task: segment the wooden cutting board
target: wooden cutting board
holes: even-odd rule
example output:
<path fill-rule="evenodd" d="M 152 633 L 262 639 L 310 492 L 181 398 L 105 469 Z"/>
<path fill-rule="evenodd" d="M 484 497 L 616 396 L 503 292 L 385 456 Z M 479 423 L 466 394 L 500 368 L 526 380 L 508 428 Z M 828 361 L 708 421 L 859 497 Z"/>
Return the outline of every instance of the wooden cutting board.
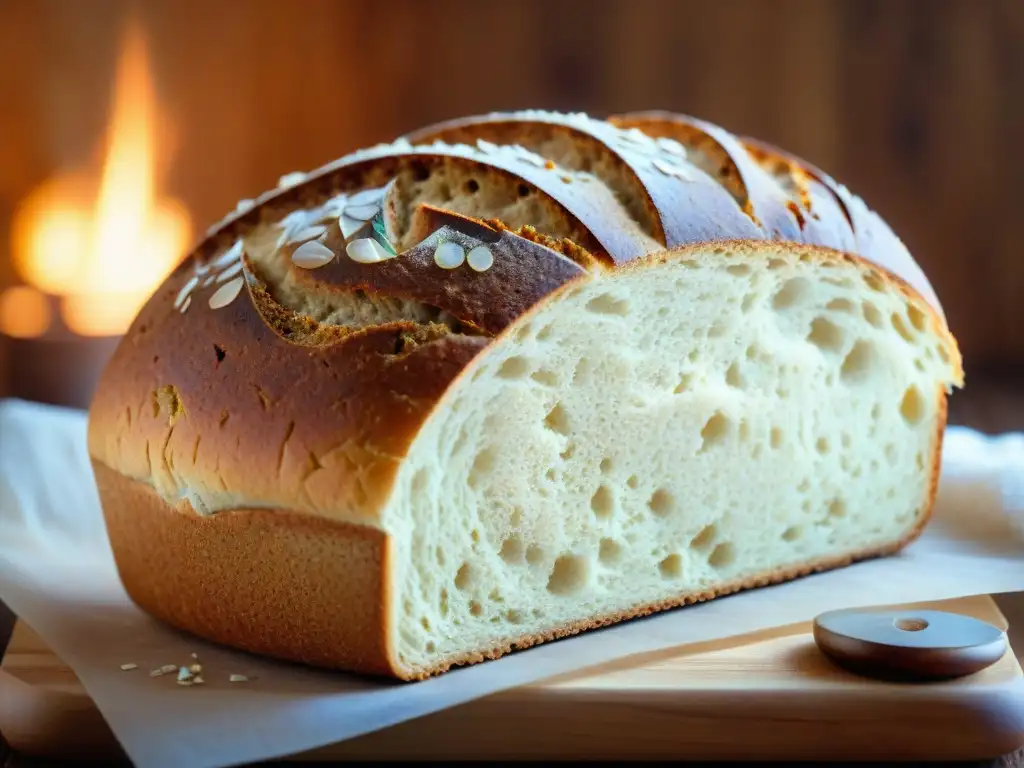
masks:
<path fill-rule="evenodd" d="M 972 760 L 998 757 L 1024 746 L 1024 676 L 1012 649 L 994 666 L 966 679 L 934 684 L 884 683 L 852 675 L 833 666 L 815 647 L 806 623 L 645 656 L 505 692 L 297 757 L 303 760 L 488 758 L 738 760 Z M 18 624 L 0 669 L 0 731 L 15 750 L 27 755 L 63 759 L 75 756 L 113 760 L 123 756 L 109 729 L 73 674 L 25 624 Z M 990 597 L 980 597 L 915 605 L 971 615 L 1006 629 L 1006 620 Z"/>

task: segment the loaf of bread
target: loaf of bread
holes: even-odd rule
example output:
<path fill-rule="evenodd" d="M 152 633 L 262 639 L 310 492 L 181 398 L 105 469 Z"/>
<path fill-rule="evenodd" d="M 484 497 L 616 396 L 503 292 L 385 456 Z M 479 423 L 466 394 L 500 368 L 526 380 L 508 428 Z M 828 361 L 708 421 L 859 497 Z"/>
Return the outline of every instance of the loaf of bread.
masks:
<path fill-rule="evenodd" d="M 773 147 L 680 114 L 646 113 L 603 118 L 530 111 L 454 120 L 342 158 L 308 174 L 292 174 L 218 223 L 145 305 L 110 360 L 90 407 L 89 446 L 116 565 L 130 597 L 149 614 L 195 635 L 246 651 L 325 667 L 411 680 L 622 620 L 895 552 L 915 538 L 929 518 L 936 490 L 948 395 L 964 382 L 960 354 L 930 283 L 897 236 L 864 202 L 820 170 Z"/>

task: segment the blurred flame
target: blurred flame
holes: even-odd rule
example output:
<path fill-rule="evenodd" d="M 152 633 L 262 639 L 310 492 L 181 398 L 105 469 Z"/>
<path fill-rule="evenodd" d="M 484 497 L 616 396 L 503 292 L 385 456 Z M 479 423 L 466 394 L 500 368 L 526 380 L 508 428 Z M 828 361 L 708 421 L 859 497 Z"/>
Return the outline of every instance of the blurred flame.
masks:
<path fill-rule="evenodd" d="M 61 297 L 61 315 L 69 330 L 84 336 L 121 335 L 153 291 L 176 266 L 190 240 L 191 221 L 180 201 L 156 196 L 158 109 L 143 36 L 137 25 L 130 25 L 119 57 L 114 84 L 113 103 L 106 136 L 103 166 L 98 183 L 81 174 L 63 174 L 39 186 L 22 202 L 13 222 L 13 265 L 26 283 L 46 293 Z"/>

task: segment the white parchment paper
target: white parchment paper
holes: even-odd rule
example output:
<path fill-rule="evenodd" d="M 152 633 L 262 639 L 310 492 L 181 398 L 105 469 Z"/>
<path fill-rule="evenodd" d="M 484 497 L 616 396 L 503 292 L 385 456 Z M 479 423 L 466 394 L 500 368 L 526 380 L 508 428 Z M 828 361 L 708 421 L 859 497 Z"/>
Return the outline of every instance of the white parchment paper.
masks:
<path fill-rule="evenodd" d="M 0 402 L 0 597 L 74 669 L 135 764 L 143 768 L 224 766 L 278 757 L 360 735 L 506 689 L 626 656 L 806 621 L 825 610 L 1024 590 L 1024 535 L 1013 520 L 1024 516 L 1024 435 L 992 437 L 957 428 L 948 430 L 937 512 L 925 535 L 900 555 L 733 596 L 546 645 L 416 684 L 379 683 L 272 662 L 208 645 L 157 624 L 131 605 L 116 576 L 87 459 L 84 413 L 14 401 Z M 204 687 L 178 687 L 173 675 L 151 679 L 149 670 L 165 664 L 188 664 L 194 651 L 204 664 Z M 228 683 L 230 672 L 257 678 L 247 683 Z M 137 670 L 123 672 L 120 664 L 137 663 Z"/>

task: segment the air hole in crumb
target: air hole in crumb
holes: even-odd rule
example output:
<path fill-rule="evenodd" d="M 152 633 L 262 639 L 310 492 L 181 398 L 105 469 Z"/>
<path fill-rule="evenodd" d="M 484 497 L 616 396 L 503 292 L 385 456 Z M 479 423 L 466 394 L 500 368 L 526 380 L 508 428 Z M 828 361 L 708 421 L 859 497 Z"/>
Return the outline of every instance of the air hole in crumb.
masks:
<path fill-rule="evenodd" d="M 873 343 L 865 340 L 858 340 L 844 359 L 841 369 L 841 377 L 845 382 L 862 380 L 870 375 L 877 363 L 878 354 Z"/>
<path fill-rule="evenodd" d="M 752 344 L 746 348 L 745 353 L 747 359 L 752 360 L 756 359 L 761 353 L 761 351 L 757 344 Z"/>
<path fill-rule="evenodd" d="M 474 179 L 471 178 L 466 181 L 465 186 L 467 193 L 471 194 L 475 194 L 479 189 L 479 183 Z"/>
<path fill-rule="evenodd" d="M 772 305 L 775 310 L 784 310 L 795 306 L 803 301 L 810 291 L 810 284 L 807 279 L 800 277 L 795 277 L 787 281 L 778 291 L 773 298 Z"/>
<path fill-rule="evenodd" d="M 619 316 L 624 316 L 628 314 L 629 310 L 629 302 L 625 299 L 618 299 L 614 296 L 610 294 L 601 294 L 588 302 L 585 308 L 589 311 L 596 314 L 603 314 Z"/>
<path fill-rule="evenodd" d="M 430 621 L 428 617 L 422 616 L 420 621 L 421 625 L 425 630 L 430 631 L 431 627 Z"/>
<path fill-rule="evenodd" d="M 593 495 L 590 502 L 592 510 L 595 516 L 601 519 L 605 519 L 611 516 L 614 506 L 614 497 L 612 492 L 606 485 L 601 485 Z"/>
<path fill-rule="evenodd" d="M 557 473 L 556 469 L 552 467 L 548 469 L 545 475 L 548 480 L 554 482 L 557 478 Z"/>
<path fill-rule="evenodd" d="M 946 350 L 945 346 L 940 344 L 936 348 L 939 356 L 943 363 L 948 364 L 952 361 L 948 351 Z"/>
<path fill-rule="evenodd" d="M 900 406 L 900 413 L 906 422 L 912 426 L 920 423 L 924 418 L 926 411 L 926 405 L 925 400 L 917 386 L 912 385 L 904 393 Z"/>
<path fill-rule="evenodd" d="M 908 316 L 913 327 L 920 332 L 924 332 L 927 328 L 927 318 L 924 312 L 914 305 L 910 305 L 908 308 Z"/>
<path fill-rule="evenodd" d="M 896 445 L 892 443 L 888 443 L 884 449 L 886 460 L 891 463 L 896 462 L 897 454 Z"/>
<path fill-rule="evenodd" d="M 745 295 L 741 303 L 741 311 L 744 313 L 748 313 L 752 309 L 754 304 L 757 299 L 757 295 L 752 293 Z"/>
<path fill-rule="evenodd" d="M 584 588 L 589 578 L 590 564 L 588 559 L 578 555 L 562 555 L 556 559 L 547 584 L 547 590 L 553 594 L 564 596 L 574 594 Z"/>
<path fill-rule="evenodd" d="M 554 372 L 543 368 L 531 374 L 531 378 L 539 383 L 553 387 L 558 385 L 558 377 Z"/>
<path fill-rule="evenodd" d="M 877 274 L 870 272 L 864 275 L 864 282 L 873 290 L 877 292 L 885 292 L 885 281 Z"/>
<path fill-rule="evenodd" d="M 720 320 L 714 323 L 708 331 L 708 338 L 721 338 L 726 334 L 727 328 L 727 324 Z"/>
<path fill-rule="evenodd" d="M 415 474 L 412 481 L 411 486 L 412 491 L 417 494 L 424 492 L 427 486 L 428 480 L 428 474 L 426 469 L 420 469 Z"/>
<path fill-rule="evenodd" d="M 878 309 L 871 301 L 865 301 L 862 305 L 862 309 L 865 319 L 873 326 L 880 329 L 883 325 L 883 320 L 881 312 Z"/>
<path fill-rule="evenodd" d="M 777 258 L 771 258 L 768 263 L 768 270 L 776 270 L 786 266 L 787 262 L 783 259 Z"/>
<path fill-rule="evenodd" d="M 671 554 L 661 560 L 658 566 L 662 578 L 669 579 L 679 578 L 682 574 L 682 557 L 678 554 Z"/>
<path fill-rule="evenodd" d="M 925 466 L 924 454 L 920 453 L 916 453 L 916 465 L 919 471 L 923 471 Z"/>
<path fill-rule="evenodd" d="M 537 332 L 536 339 L 539 341 L 544 341 L 549 338 L 553 331 L 553 327 L 550 324 L 543 327 Z"/>
<path fill-rule="evenodd" d="M 541 564 L 545 558 L 545 554 L 543 548 L 535 544 L 528 545 L 526 552 L 526 560 L 528 564 L 533 565 Z"/>
<path fill-rule="evenodd" d="M 906 342 L 915 343 L 915 338 L 910 330 L 907 326 L 901 314 L 893 312 L 890 319 L 893 327 Z"/>
<path fill-rule="evenodd" d="M 636 489 L 638 487 L 639 483 L 638 477 L 635 475 L 631 475 L 627 480 L 627 486 L 632 489 Z"/>
<path fill-rule="evenodd" d="M 675 500 L 672 494 L 668 491 L 664 489 L 657 489 L 652 495 L 648 501 L 648 506 L 654 514 L 660 517 L 664 517 L 672 513 L 675 508 Z"/>
<path fill-rule="evenodd" d="M 838 352 L 842 349 L 845 337 L 843 329 L 824 317 L 816 317 L 811 324 L 811 331 L 807 337 L 808 341 L 824 351 Z"/>
<path fill-rule="evenodd" d="M 569 432 L 569 427 L 568 418 L 565 410 L 561 403 L 557 403 L 546 416 L 544 422 L 546 427 L 552 431 L 562 435 L 567 435 Z"/>
<path fill-rule="evenodd" d="M 797 487 L 797 491 L 800 493 L 805 493 L 809 491 L 811 486 L 810 479 L 804 478 Z"/>
<path fill-rule="evenodd" d="M 816 442 L 816 449 L 819 454 L 823 455 L 827 454 L 830 450 L 830 444 L 829 440 L 825 437 L 819 437 Z"/>
<path fill-rule="evenodd" d="M 699 350 L 695 348 L 690 351 L 687 356 L 688 361 L 692 363 L 698 361 L 700 354 Z"/>
<path fill-rule="evenodd" d="M 722 442 L 727 437 L 731 423 L 728 417 L 724 414 L 720 412 L 716 412 L 707 421 L 701 431 L 701 435 L 703 442 L 701 450 L 713 446 Z"/>
<path fill-rule="evenodd" d="M 576 449 L 576 444 L 571 442 L 566 445 L 564 450 L 560 452 L 560 457 L 564 460 L 570 460 L 575 453 Z"/>
<path fill-rule="evenodd" d="M 530 361 L 526 358 L 519 356 L 515 356 L 509 358 L 503 362 L 497 372 L 498 377 L 506 379 L 517 379 L 525 377 L 530 370 Z"/>
<path fill-rule="evenodd" d="M 613 461 L 610 457 L 605 457 L 600 463 L 599 467 L 600 471 L 604 474 L 610 473 L 613 467 Z"/>
<path fill-rule="evenodd" d="M 506 612 L 506 618 L 510 623 L 515 624 L 521 623 L 523 619 L 522 611 L 511 609 Z"/>
<path fill-rule="evenodd" d="M 771 428 L 770 435 L 770 445 L 772 449 L 777 449 L 781 447 L 783 442 L 783 433 L 780 427 L 775 426 Z"/>
<path fill-rule="evenodd" d="M 475 488 L 482 476 L 485 476 L 491 472 L 495 464 L 495 452 L 493 448 L 486 448 L 477 454 L 472 465 L 468 481 L 470 487 Z"/>
<path fill-rule="evenodd" d="M 673 391 L 674 394 L 680 394 L 690 388 L 693 378 L 693 374 L 689 373 L 685 373 L 680 375 L 679 381 L 674 390 Z"/>
<path fill-rule="evenodd" d="M 744 381 L 738 363 L 733 362 L 726 371 L 726 381 L 729 386 L 741 389 L 744 387 Z"/>
<path fill-rule="evenodd" d="M 441 589 L 439 608 L 442 617 L 447 617 L 449 612 L 449 595 L 447 589 Z"/>
<path fill-rule="evenodd" d="M 791 526 L 784 531 L 781 538 L 785 541 L 790 542 L 797 540 L 802 535 L 802 528 L 799 526 Z"/>
<path fill-rule="evenodd" d="M 470 587 L 473 577 L 473 573 L 472 566 L 468 563 L 463 563 L 456 574 L 454 582 L 457 589 L 463 591 Z"/>
<path fill-rule="evenodd" d="M 599 545 L 599 552 L 598 554 L 600 562 L 607 564 L 612 564 L 616 562 L 621 555 L 622 549 L 621 545 L 613 539 L 609 538 L 602 538 Z"/>
<path fill-rule="evenodd" d="M 718 535 L 717 525 L 713 523 L 704 527 L 691 541 L 689 545 L 691 549 L 704 550 L 711 546 Z"/>
<path fill-rule="evenodd" d="M 471 615 L 475 616 L 479 616 L 483 614 L 483 609 L 481 605 L 477 600 L 472 600 L 469 605 Z"/>
<path fill-rule="evenodd" d="M 806 499 L 801 503 L 801 508 L 802 512 L 806 513 L 810 513 L 811 509 L 811 505 L 810 500 Z"/>
<path fill-rule="evenodd" d="M 740 422 L 738 435 L 741 442 L 745 442 L 749 439 L 750 435 L 750 427 L 748 422 L 745 419 Z"/>
<path fill-rule="evenodd" d="M 855 307 L 852 301 L 845 298 L 835 298 L 826 305 L 827 310 L 851 313 L 855 312 Z"/>
<path fill-rule="evenodd" d="M 515 333 L 515 339 L 521 342 L 526 340 L 532 331 L 532 327 L 530 323 L 524 323 Z"/>
<path fill-rule="evenodd" d="M 741 276 L 749 274 L 751 270 L 750 266 L 746 264 L 732 264 L 727 267 L 727 271 L 732 275 Z"/>
<path fill-rule="evenodd" d="M 735 559 L 735 548 L 733 544 L 729 542 L 723 542 L 716 546 L 708 558 L 708 564 L 715 568 L 727 567 L 733 563 Z"/>
<path fill-rule="evenodd" d="M 435 550 L 435 554 L 438 565 L 442 567 L 446 564 L 446 558 L 444 550 L 442 546 L 437 546 Z"/>
<path fill-rule="evenodd" d="M 828 510 L 828 515 L 831 517 L 838 518 L 845 517 L 847 513 L 847 509 L 845 503 L 842 499 L 834 499 L 829 503 Z"/>

